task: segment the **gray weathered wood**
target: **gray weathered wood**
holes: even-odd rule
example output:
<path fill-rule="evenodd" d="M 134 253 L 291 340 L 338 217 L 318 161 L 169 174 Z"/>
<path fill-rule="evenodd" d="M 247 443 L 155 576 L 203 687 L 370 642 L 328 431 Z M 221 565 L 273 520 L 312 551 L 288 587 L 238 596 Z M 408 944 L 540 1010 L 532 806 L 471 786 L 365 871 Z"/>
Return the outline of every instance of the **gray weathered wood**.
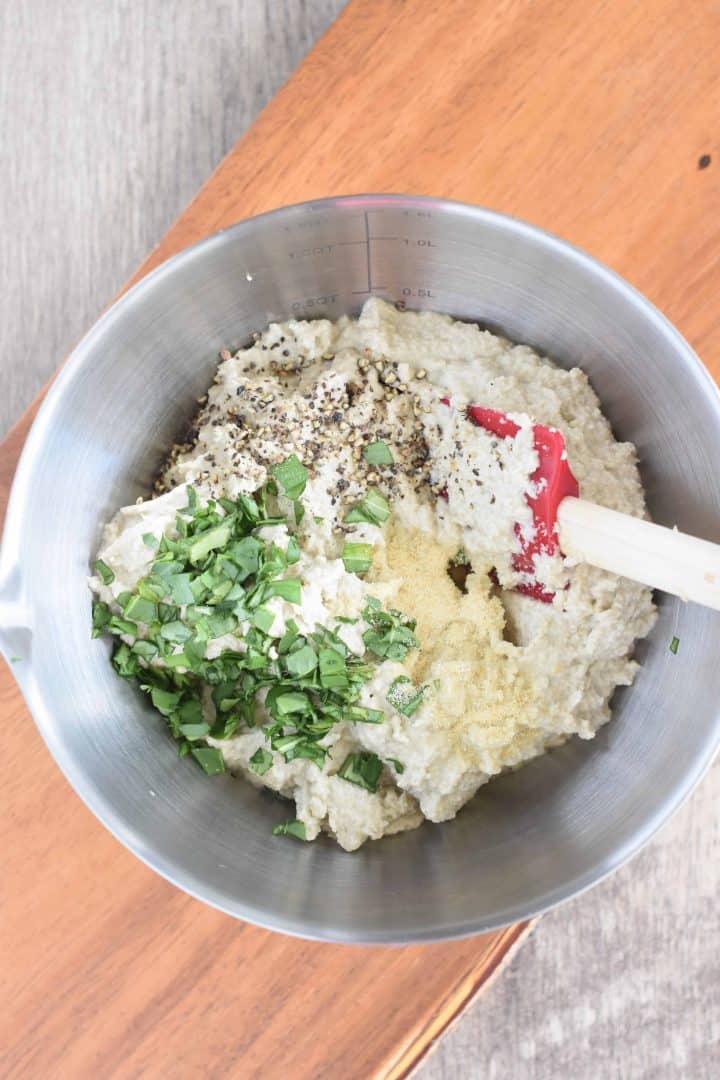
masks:
<path fill-rule="evenodd" d="M 3 391 L 0 397 L 0 436 L 9 426 L 98 315 L 263 106 L 342 7 L 343 0 L 2 0 L 0 7 L 0 363 Z"/>
<path fill-rule="evenodd" d="M 6 429 L 73 345 L 342 5 L 338 0 L 68 0 L 3 0 L 0 22 L 0 221 L 3 239 L 0 260 L 0 432 Z M 693 798 L 640 857 L 594 891 L 544 918 L 532 938 L 418 1071 L 423 1080 L 652 1080 L 689 1077 L 702 1080 L 720 1075 L 720 988 L 717 896 L 720 883 L 720 769 L 717 765 Z"/>
<path fill-rule="evenodd" d="M 689 801 L 638 857 L 594 890 L 545 916 L 502 973 L 452 1029 L 417 1074 L 417 1080 L 715 1080 L 720 1074 L 720 917 L 717 910 L 720 887 L 720 762 L 716 764 Z"/>

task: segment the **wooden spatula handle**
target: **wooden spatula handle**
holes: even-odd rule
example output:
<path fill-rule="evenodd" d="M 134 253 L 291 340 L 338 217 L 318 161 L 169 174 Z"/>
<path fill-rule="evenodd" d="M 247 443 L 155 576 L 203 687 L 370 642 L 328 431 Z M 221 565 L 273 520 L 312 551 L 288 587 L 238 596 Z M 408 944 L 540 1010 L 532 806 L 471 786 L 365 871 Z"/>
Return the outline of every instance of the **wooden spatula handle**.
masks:
<path fill-rule="evenodd" d="M 720 546 L 656 524 L 611 510 L 578 498 L 567 497 L 559 504 L 557 520 L 561 550 L 568 556 L 697 603 L 720 610 Z"/>

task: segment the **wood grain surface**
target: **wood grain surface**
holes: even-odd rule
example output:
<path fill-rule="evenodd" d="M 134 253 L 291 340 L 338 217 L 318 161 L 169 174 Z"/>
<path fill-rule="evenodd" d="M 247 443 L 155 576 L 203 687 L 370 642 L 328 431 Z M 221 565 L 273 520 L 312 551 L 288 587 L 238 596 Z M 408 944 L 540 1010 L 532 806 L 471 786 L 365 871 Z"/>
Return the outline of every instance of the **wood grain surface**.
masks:
<path fill-rule="evenodd" d="M 582 245 L 623 273 L 665 310 L 719 375 L 718 143 L 719 87 L 716 69 L 720 11 L 715 3 L 532 3 L 528 0 L 432 3 L 355 0 L 222 166 L 142 270 L 205 233 L 255 211 L 332 192 L 370 190 L 420 191 L 483 203 L 532 220 Z M 317 979 L 320 989 L 289 1033 L 284 962 L 278 959 L 282 939 L 234 923 L 182 897 L 144 869 L 102 831 L 55 771 L 6 679 L 0 692 L 7 733 L 2 778 L 7 803 L 5 953 L 13 958 L 0 975 L 8 1001 L 4 1045 L 13 1045 L 8 1075 L 282 1075 L 388 1075 L 406 1068 L 469 994 L 506 940 L 409 950 L 345 950 L 313 945 L 304 968 L 317 976 L 331 951 L 334 975 Z M 522 953 L 509 975 L 507 996 L 487 1008 L 496 1030 L 460 1024 L 425 1069 L 443 1076 L 508 1076 L 534 1076 L 715 1076 L 719 1010 L 716 966 L 689 1000 L 703 1007 L 692 1056 L 667 1023 L 655 1025 L 655 1054 L 638 1058 L 613 1042 L 619 1012 L 634 1018 L 633 1036 L 652 1008 L 652 999 L 630 975 L 629 960 L 611 949 L 628 912 L 594 908 L 582 897 L 574 910 L 587 913 L 565 951 L 551 947 L 567 935 L 566 909 L 548 918 L 525 954 L 550 967 L 557 983 L 567 980 L 563 1011 L 548 1012 L 544 1002 L 562 1000 L 522 973 Z M 717 918 L 704 875 L 686 885 L 703 899 L 701 930 L 660 909 L 658 921 L 668 943 L 698 939 L 717 950 Z M 349 1010 L 336 988 L 353 985 L 353 1040 L 345 1050 L 318 1037 L 317 1014 L 332 1021 Z M 383 1025 L 356 1004 L 362 988 L 394 982 L 404 991 Z M 622 872 L 626 889 L 604 894 L 652 910 L 657 890 L 632 887 L 635 864 Z M 589 1060 L 565 1056 L 566 1073 L 552 1065 L 569 1027 Z M 585 997 L 573 995 L 564 959 L 584 957 Z M 429 1001 L 424 990 L 437 971 L 445 981 L 446 1007 Z M 594 997 L 611 975 L 621 1004 L 597 1008 Z M 22 423 L 2 453 L 5 480 L 25 429 Z M 708 850 L 691 831 L 688 853 L 698 859 Z M 605 950 L 600 956 L 582 950 L 589 939 Z M 558 930 L 543 952 L 545 924 Z M 404 1039 L 384 1039 L 393 1024 Z M 33 783 L 20 763 L 33 760 Z M 678 862 L 668 855 L 665 871 L 674 873 Z M 249 955 L 253 979 L 241 979 Z M 381 1043 L 372 1062 L 366 1044 Z M 694 915 L 688 899 L 679 915 Z"/>

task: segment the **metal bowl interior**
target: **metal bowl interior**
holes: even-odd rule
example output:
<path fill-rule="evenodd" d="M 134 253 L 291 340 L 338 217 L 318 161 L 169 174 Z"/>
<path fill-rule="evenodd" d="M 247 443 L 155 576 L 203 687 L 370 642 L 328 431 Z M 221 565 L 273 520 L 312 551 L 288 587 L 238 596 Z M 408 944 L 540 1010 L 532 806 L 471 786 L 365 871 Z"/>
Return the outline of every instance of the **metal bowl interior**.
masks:
<path fill-rule="evenodd" d="M 212 379 L 219 349 L 241 345 L 272 319 L 327 317 L 358 311 L 371 291 L 414 308 L 430 308 L 487 325 L 588 372 L 617 436 L 637 443 L 651 512 L 656 520 L 720 541 L 720 400 L 712 380 L 682 338 L 654 308 L 621 279 L 579 251 L 523 223 L 473 207 L 416 197 L 371 196 L 329 200 L 287 208 L 234 226 L 189 249 L 156 270 L 115 305 L 80 345 L 52 389 L 32 431 L 15 481 L 4 540 L 1 576 L 3 647 L 23 660 L 14 669 L 49 748 L 79 794 L 119 839 L 152 867 L 194 895 L 236 916 L 291 933 L 346 942 L 418 941 L 474 933 L 530 916 L 589 887 L 635 852 L 687 794 L 709 763 L 720 738 L 720 615 L 663 597 L 655 631 L 637 650 L 643 666 L 632 688 L 616 694 L 613 720 L 590 743 L 577 739 L 483 788 L 453 822 L 423 828 L 346 854 L 325 837 L 307 846 L 270 835 L 273 823 L 287 818 L 287 804 L 228 776 L 208 779 L 190 761 L 179 759 L 158 717 L 111 671 L 106 643 L 89 639 L 90 599 L 85 580 L 102 523 L 122 504 L 148 493 L 154 472 Z M 674 634 L 681 638 L 677 656 L 667 648 Z"/>

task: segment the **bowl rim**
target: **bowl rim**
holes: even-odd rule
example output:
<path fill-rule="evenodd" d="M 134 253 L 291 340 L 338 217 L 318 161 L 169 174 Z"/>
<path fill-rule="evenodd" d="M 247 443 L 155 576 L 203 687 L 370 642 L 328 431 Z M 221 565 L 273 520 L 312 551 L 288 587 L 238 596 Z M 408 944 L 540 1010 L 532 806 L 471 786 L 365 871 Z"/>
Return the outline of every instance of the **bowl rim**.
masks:
<path fill-rule="evenodd" d="M 17 465 L 9 497 L 0 553 L 0 646 L 51 755 L 79 797 L 110 833 L 146 865 L 184 892 L 218 910 L 261 927 L 304 939 L 349 944 L 408 944 L 457 939 L 495 930 L 513 923 L 527 921 L 587 891 L 629 861 L 679 809 L 708 770 L 720 746 L 720 705 L 710 734 L 697 751 L 692 766 L 651 817 L 636 827 L 628 838 L 591 871 L 587 871 L 545 892 L 534 904 L 518 904 L 494 917 L 464 921 L 404 933 L 389 929 L 350 933 L 328 924 L 322 931 L 307 927 L 302 918 L 268 916 L 263 908 L 235 899 L 205 883 L 156 848 L 149 850 L 140 836 L 116 819 L 115 809 L 56 735 L 51 719 L 52 712 L 29 665 L 12 666 L 7 629 L 27 626 L 23 613 L 17 554 L 29 479 L 46 433 L 69 387 L 82 376 L 84 366 L 96 345 L 117 319 L 124 319 L 141 297 L 163 279 L 234 236 L 274 218 L 327 209 L 389 207 L 432 209 L 445 213 L 466 215 L 536 242 L 596 275 L 608 286 L 625 294 L 678 353 L 715 407 L 720 424 L 720 388 L 684 337 L 653 303 L 615 271 L 580 248 L 550 232 L 514 216 L 466 202 L 424 195 L 368 193 L 312 199 L 283 206 L 241 220 L 194 242 L 168 258 L 127 289 L 109 307 L 75 347 L 50 386 L 28 433 Z"/>

